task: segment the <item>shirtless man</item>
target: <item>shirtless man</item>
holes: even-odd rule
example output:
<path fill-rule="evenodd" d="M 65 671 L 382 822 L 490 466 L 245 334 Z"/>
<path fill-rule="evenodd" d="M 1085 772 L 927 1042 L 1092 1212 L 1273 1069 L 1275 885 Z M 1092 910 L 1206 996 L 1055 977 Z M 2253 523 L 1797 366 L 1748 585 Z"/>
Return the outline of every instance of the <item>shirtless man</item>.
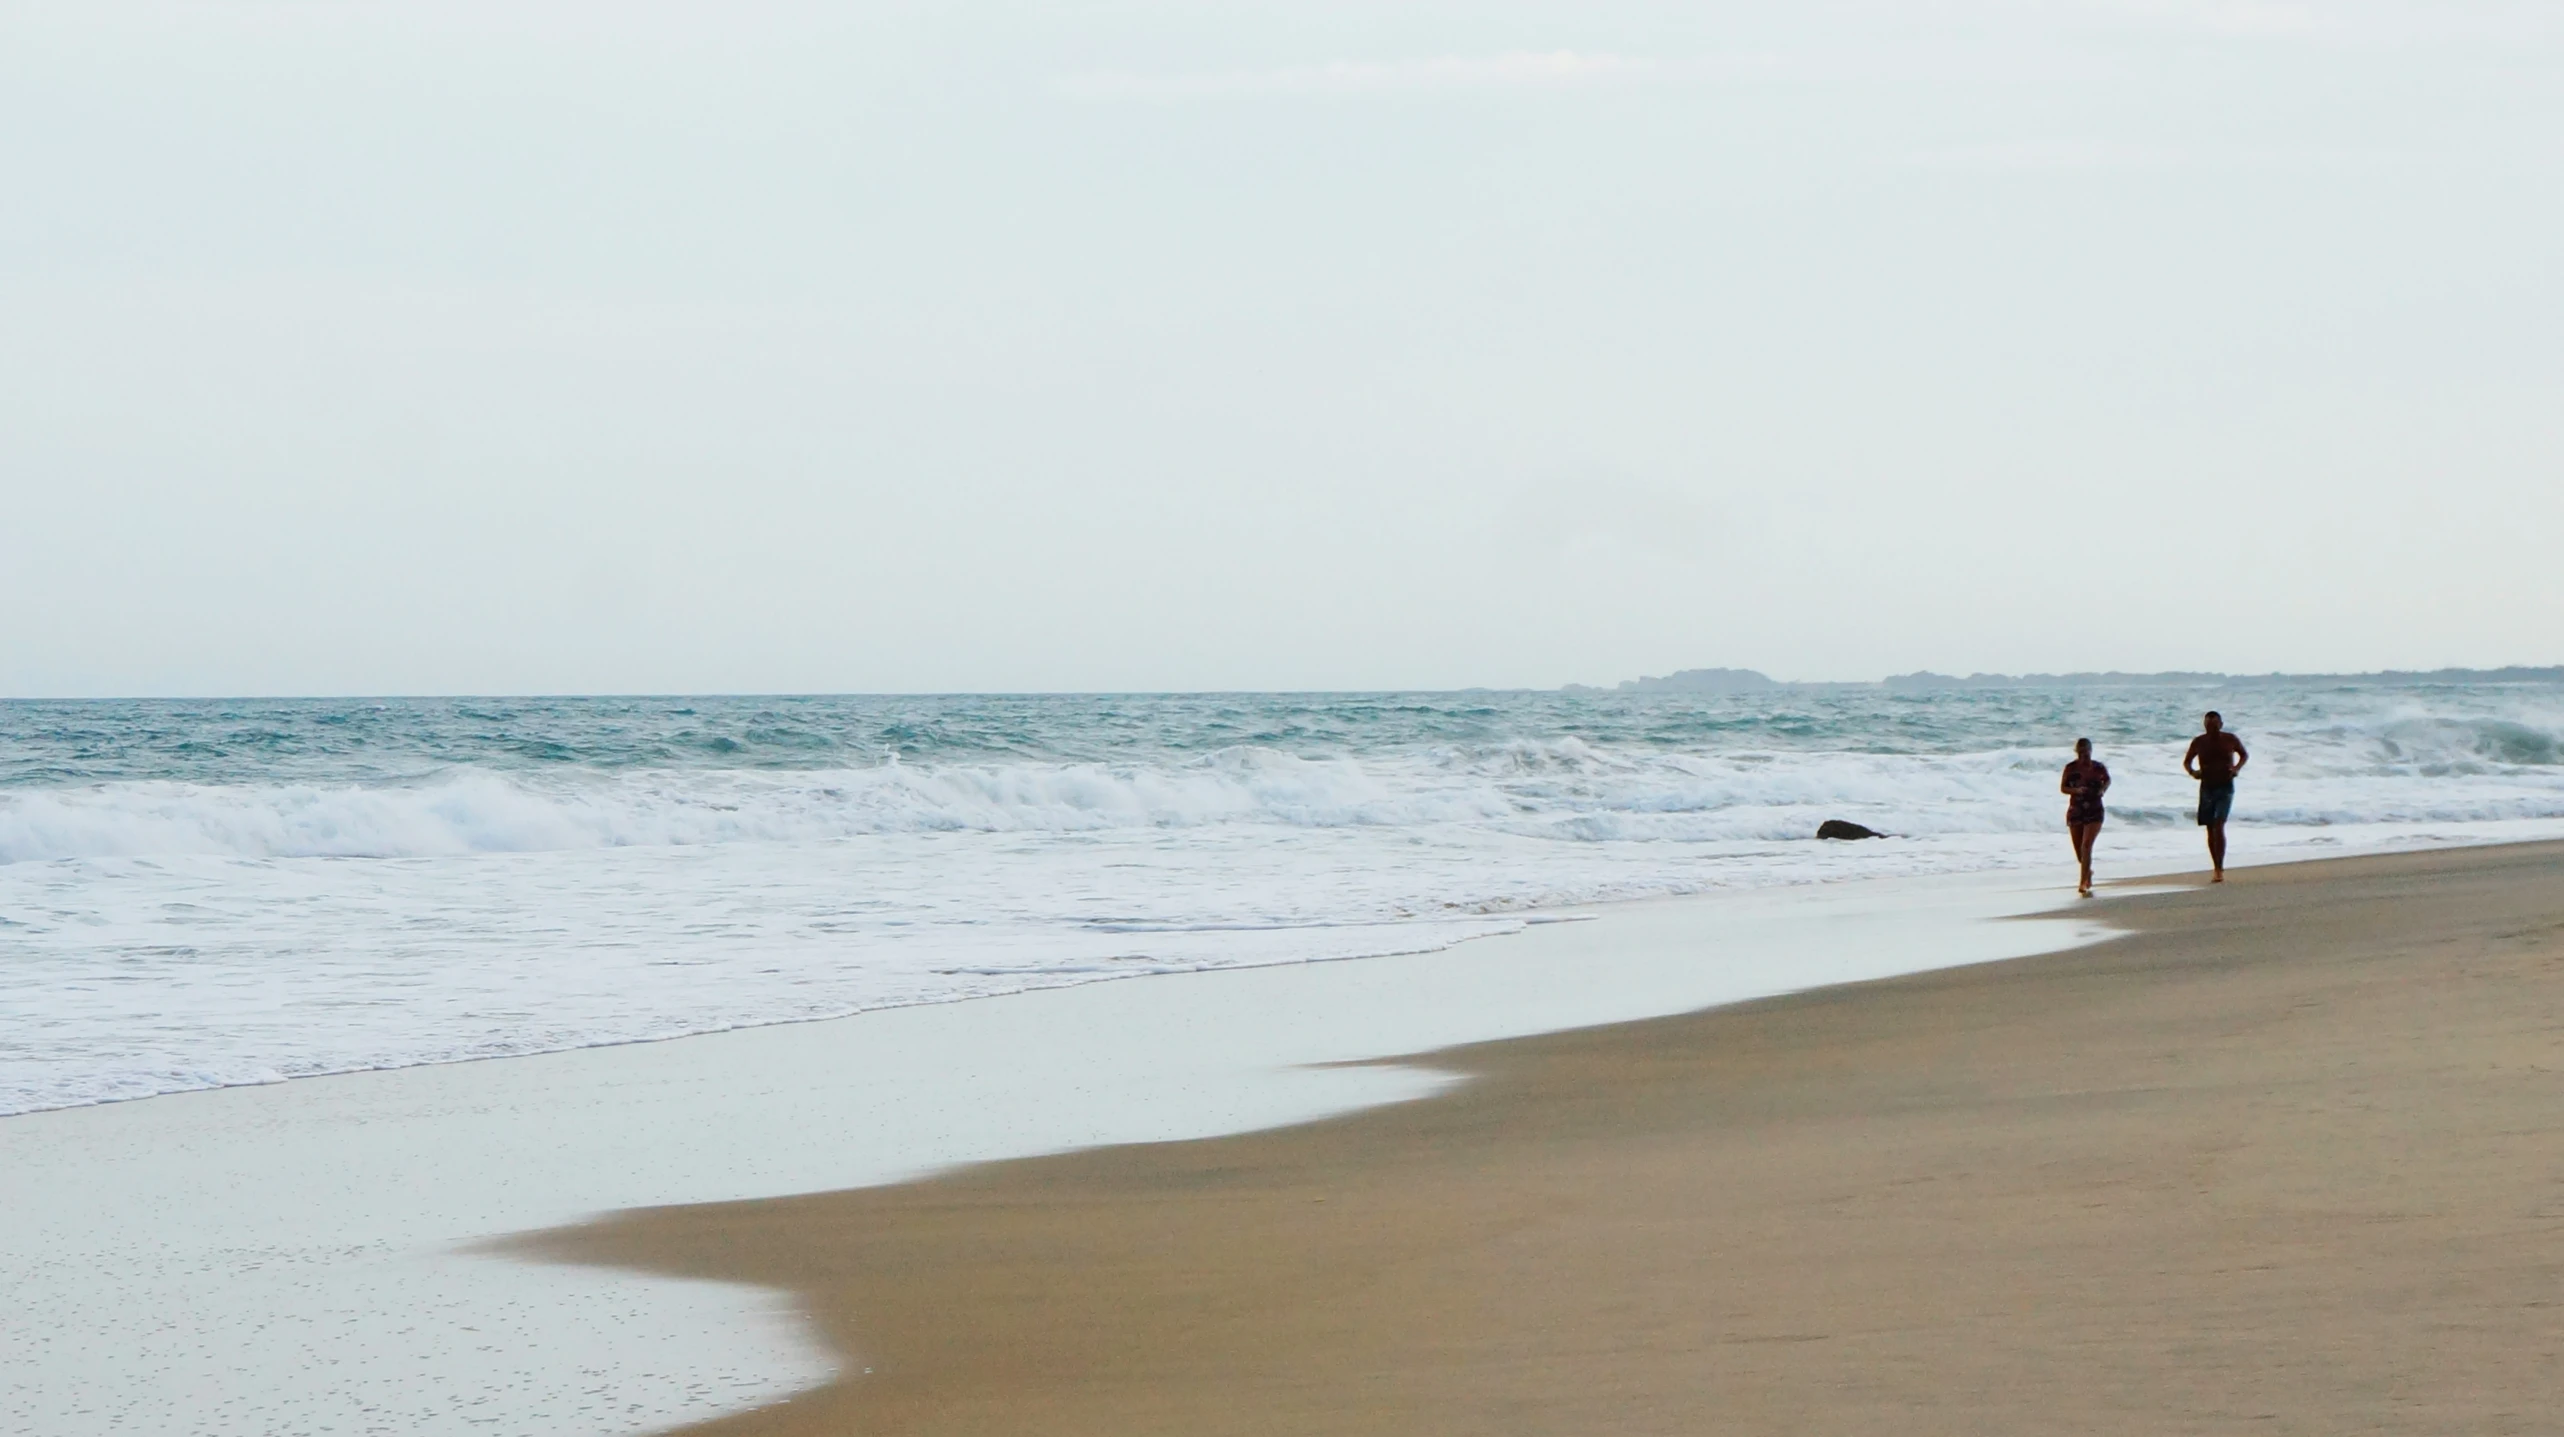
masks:
<path fill-rule="evenodd" d="M 2204 732 L 2192 740 L 2182 762 L 2186 773 L 2201 783 L 2196 823 L 2205 828 L 2207 845 L 2214 869 L 2213 882 L 2222 883 L 2226 847 L 2225 826 L 2232 806 L 2235 778 L 2249 758 L 2244 746 L 2234 735 L 2224 732 L 2221 714 L 2210 710 L 2204 717 Z"/>

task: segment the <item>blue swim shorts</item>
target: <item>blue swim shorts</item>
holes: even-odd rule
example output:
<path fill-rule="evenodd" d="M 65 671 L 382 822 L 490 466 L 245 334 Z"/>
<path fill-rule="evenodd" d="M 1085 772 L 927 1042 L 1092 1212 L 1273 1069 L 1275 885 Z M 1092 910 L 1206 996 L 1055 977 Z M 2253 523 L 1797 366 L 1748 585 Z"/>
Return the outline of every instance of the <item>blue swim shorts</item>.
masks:
<path fill-rule="evenodd" d="M 2201 783 L 2196 821 L 2199 826 L 2220 825 L 2228 821 L 2235 791 L 2232 783 L 2217 784 Z"/>

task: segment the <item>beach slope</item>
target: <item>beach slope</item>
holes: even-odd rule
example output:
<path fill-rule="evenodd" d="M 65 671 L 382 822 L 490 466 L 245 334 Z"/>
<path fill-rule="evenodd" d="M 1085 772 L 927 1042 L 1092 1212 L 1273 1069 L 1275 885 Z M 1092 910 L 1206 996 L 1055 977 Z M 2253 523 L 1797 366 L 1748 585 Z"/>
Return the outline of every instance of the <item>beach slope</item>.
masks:
<path fill-rule="evenodd" d="M 2066 953 L 1807 993 L 1735 1008 L 1464 1048 L 1428 1060 L 1476 1078 L 1443 1096 L 1277 1131 L 995 1163 L 904 1186 L 630 1213 L 530 1240 L 545 1256 L 789 1288 L 851 1364 L 838 1384 L 695 1430 L 707 1434 L 1428 1434 L 2532 1431 L 2549 1423 L 2564 1349 L 2564 844 L 2535 844 L 2236 870 L 2230 882 L 2108 903 L 2128 937 Z"/>

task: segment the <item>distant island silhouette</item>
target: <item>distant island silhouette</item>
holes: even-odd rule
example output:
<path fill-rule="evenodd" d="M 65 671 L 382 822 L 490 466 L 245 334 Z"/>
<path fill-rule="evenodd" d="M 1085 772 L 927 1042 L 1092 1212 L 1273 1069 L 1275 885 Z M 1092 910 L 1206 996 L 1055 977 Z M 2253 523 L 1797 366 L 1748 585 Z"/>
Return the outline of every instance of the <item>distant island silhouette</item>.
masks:
<path fill-rule="evenodd" d="M 2494 669 L 2446 668 L 2428 671 L 2389 670 L 2363 673 L 2239 674 L 2199 671 L 2135 673 L 2117 671 L 2019 675 L 1984 673 L 1957 676 L 1925 671 L 1890 676 L 1875 682 L 1805 682 L 1776 680 L 1754 669 L 1700 668 L 1627 680 L 1609 688 L 1568 683 L 1562 691 L 1576 693 L 1735 694 L 1780 691 L 1879 690 L 1905 692 L 1976 688 L 2126 687 L 2147 686 L 2248 686 L 2314 683 L 2379 685 L 2523 683 L 2564 683 L 2564 665 L 2543 667 L 2511 666 Z"/>

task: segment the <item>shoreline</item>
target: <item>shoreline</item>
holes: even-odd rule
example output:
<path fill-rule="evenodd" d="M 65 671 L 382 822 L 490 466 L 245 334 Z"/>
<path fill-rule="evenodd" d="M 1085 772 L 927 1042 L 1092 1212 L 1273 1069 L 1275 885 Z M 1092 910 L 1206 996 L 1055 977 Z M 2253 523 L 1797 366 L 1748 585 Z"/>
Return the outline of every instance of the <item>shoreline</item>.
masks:
<path fill-rule="evenodd" d="M 1449 922 L 1492 925 L 1487 931 L 1399 938 L 1393 943 L 1359 952 L 1213 962 L 1132 972 L 1024 973 L 1021 985 L 1001 990 L 900 998 L 819 1013 L 745 1020 L 684 1031 L 609 1038 L 585 1037 L 516 1051 L 395 1059 L 228 1080 L 216 1078 L 144 1092 L 50 1102 L 0 1113 L 0 1125 L 28 1116 L 224 1091 L 347 1079 L 420 1068 L 540 1060 L 584 1051 L 687 1042 L 736 1034 L 842 1022 L 900 1009 L 1001 1000 L 1104 983 L 1320 964 L 1392 960 L 1496 938 L 1517 938 L 1522 928 L 1665 903 L 1715 902 L 1773 893 L 1849 890 L 1876 883 L 2010 883 L 2033 889 L 2046 886 L 2038 876 L 2056 872 L 2054 835 L 2040 833 L 2035 861 L 2013 851 L 1950 852 L 1923 867 L 1862 872 L 1868 843 L 1818 842 L 1811 846 L 1849 864 L 1838 870 L 1814 870 L 1792 876 L 1757 874 L 1748 879 L 1643 896 L 1467 912 Z M 2504 819 L 2417 826 L 2403 823 L 2253 829 L 2251 844 L 2233 859 L 2238 867 L 2298 862 L 2339 855 L 2564 839 L 2564 819 Z M 2177 824 L 2118 821 L 2103 835 L 2103 872 L 2145 875 L 2183 872 L 2197 858 L 2197 842 L 2185 818 Z M 1441 915 L 1410 915 L 1430 922 Z"/>
<path fill-rule="evenodd" d="M 1436 1050 L 1386 1062 L 1470 1074 L 1427 1101 L 1371 1107 L 1291 1127 L 997 1161 L 895 1186 L 633 1212 L 520 1240 L 546 1257 L 790 1290 L 851 1366 L 830 1386 L 692 1430 L 724 1437 L 834 1431 L 861 1420 L 908 1431 L 1688 1431 L 1713 1418 L 1760 1430 L 2054 1431 L 2339 1430 L 2390 1414 L 2389 1430 L 2527 1430 L 2564 1331 L 2552 1301 L 2564 1093 L 2564 844 L 2547 842 L 2232 868 L 2229 884 L 2115 898 L 2095 914 L 2130 932 L 2106 945 L 1811 989 L 1707 1010 Z"/>
<path fill-rule="evenodd" d="M 653 1043 L 220 1089 L 0 1119 L 0 1270 L 37 1342 L 0 1352 L 0 1425 L 68 1437 L 135 1429 L 262 1437 L 391 1426 L 424 1437 L 498 1429 L 597 1434 L 660 1431 L 710 1412 L 743 1410 L 825 1382 L 838 1366 L 773 1290 L 476 1255 L 492 1240 L 619 1210 L 888 1184 L 993 1159 L 1269 1129 L 1427 1094 L 1447 1075 L 1377 1062 L 1383 1055 L 1700 1007 L 1772 991 L 2031 953 L 2100 936 L 2082 912 L 2032 925 L 1984 921 L 2056 907 L 2062 894 L 1997 873 L 1744 891 L 1595 908 L 1599 922 L 1542 924 L 1501 941 L 1365 961 L 1237 969 L 1104 983 Z"/>
<path fill-rule="evenodd" d="M 212 1437 L 283 1437 L 390 1422 L 423 1437 L 512 1426 L 573 1435 L 660 1431 L 709 1411 L 743 1411 L 825 1383 L 838 1367 L 781 1290 L 477 1256 L 492 1240 L 630 1209 L 880 1185 L 1029 1154 L 1265 1130 L 1432 1093 L 1448 1076 L 1380 1062 L 1384 1055 L 1668 1013 L 1933 966 L 2010 958 L 2090 942 L 2118 904 L 2078 905 L 2067 887 L 2000 870 L 1741 890 L 1588 907 L 1597 923 L 1546 923 L 1498 942 L 1354 962 L 1232 969 L 1087 985 L 654 1042 L 216 1089 L 0 1118 L 0 1200 L 19 1220 L 0 1234 L 0 1273 L 43 1341 L 0 1356 L 0 1422 L 67 1436 L 182 1425 Z"/>

